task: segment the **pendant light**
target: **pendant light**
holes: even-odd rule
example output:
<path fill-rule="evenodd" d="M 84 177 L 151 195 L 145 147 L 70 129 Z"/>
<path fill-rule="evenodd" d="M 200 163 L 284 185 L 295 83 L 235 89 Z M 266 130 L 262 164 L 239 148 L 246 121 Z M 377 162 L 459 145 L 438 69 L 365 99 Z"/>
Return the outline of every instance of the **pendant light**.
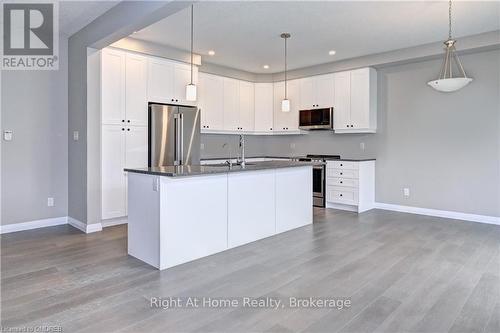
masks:
<path fill-rule="evenodd" d="M 191 75 L 190 82 L 186 87 L 186 100 L 189 101 L 196 101 L 197 97 L 197 88 L 193 81 L 193 42 L 194 30 L 193 25 L 194 27 L 193 21 L 194 23 L 193 16 L 193 5 L 191 5 L 191 58 Z"/>
<path fill-rule="evenodd" d="M 451 92 L 456 91 L 464 87 L 472 81 L 472 78 L 468 78 L 460 60 L 456 52 L 455 45 L 456 41 L 452 37 L 452 1 L 449 0 L 449 32 L 448 39 L 444 42 L 445 48 L 445 54 L 443 64 L 438 79 L 428 82 L 429 85 L 436 90 L 442 92 Z M 453 76 L 453 67 L 456 67 L 459 76 Z"/>
<path fill-rule="evenodd" d="M 288 99 L 287 92 L 287 39 L 291 37 L 290 33 L 282 33 L 280 37 L 284 39 L 284 45 L 285 65 L 285 70 L 284 72 L 285 76 L 284 87 L 285 91 L 284 98 L 281 103 L 281 111 L 284 112 L 290 112 L 290 100 Z"/>

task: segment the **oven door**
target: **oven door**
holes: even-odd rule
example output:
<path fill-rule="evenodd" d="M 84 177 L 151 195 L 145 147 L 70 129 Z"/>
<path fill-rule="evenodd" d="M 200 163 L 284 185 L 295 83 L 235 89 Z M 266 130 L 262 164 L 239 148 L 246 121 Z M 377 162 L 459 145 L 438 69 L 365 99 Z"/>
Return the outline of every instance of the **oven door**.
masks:
<path fill-rule="evenodd" d="M 333 130 L 333 108 L 321 108 L 323 109 L 300 110 L 299 113 L 299 128 L 304 130 L 325 129 Z"/>
<path fill-rule="evenodd" d="M 322 165 L 317 165 L 313 167 L 313 206 L 324 207 L 325 205 L 325 167 Z"/>

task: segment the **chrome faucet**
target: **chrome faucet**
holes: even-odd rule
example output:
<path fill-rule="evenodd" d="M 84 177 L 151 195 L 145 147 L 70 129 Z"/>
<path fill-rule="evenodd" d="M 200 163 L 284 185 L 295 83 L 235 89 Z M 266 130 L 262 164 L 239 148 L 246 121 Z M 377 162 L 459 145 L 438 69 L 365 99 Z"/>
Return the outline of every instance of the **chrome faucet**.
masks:
<path fill-rule="evenodd" d="M 239 138 L 240 156 L 240 158 L 237 163 L 243 167 L 245 167 L 245 144 L 244 135 L 240 135 Z"/>
<path fill-rule="evenodd" d="M 222 146 L 222 148 L 226 148 L 227 146 L 228 150 L 228 155 L 229 159 L 224 163 L 226 164 L 230 167 L 228 168 L 232 168 L 233 165 L 232 164 L 231 147 L 227 144 L 229 143 L 224 143 Z"/>

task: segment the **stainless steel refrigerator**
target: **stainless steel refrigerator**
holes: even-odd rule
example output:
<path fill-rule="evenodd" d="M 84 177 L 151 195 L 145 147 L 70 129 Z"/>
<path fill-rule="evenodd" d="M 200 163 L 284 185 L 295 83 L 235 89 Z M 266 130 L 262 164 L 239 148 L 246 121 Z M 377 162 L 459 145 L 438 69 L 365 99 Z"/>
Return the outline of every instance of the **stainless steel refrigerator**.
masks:
<path fill-rule="evenodd" d="M 148 119 L 148 128 L 149 132 L 148 141 L 148 167 L 179 165 L 193 165 L 200 164 L 200 110 L 196 107 L 155 104 L 149 104 Z"/>

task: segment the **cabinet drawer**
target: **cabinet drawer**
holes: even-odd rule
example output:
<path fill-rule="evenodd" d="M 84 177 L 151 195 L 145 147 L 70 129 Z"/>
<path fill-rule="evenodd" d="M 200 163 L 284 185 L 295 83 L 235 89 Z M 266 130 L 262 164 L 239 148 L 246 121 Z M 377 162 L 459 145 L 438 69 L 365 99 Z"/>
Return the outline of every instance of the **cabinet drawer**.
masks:
<path fill-rule="evenodd" d="M 327 186 L 327 201 L 335 203 L 341 203 L 357 205 L 358 203 L 358 191 L 354 189 L 342 187 L 334 186 Z"/>
<path fill-rule="evenodd" d="M 357 179 L 358 177 L 358 170 L 342 169 L 327 169 L 327 177 L 340 178 L 353 178 Z"/>
<path fill-rule="evenodd" d="M 343 169 L 358 170 L 359 168 L 359 164 L 358 162 L 340 161 L 328 161 L 327 166 L 328 168 L 339 169 Z"/>
<path fill-rule="evenodd" d="M 359 187 L 359 180 L 354 178 L 350 178 L 330 177 L 332 178 L 327 178 L 327 185 L 330 186 L 350 187 L 356 189 L 360 188 Z"/>

